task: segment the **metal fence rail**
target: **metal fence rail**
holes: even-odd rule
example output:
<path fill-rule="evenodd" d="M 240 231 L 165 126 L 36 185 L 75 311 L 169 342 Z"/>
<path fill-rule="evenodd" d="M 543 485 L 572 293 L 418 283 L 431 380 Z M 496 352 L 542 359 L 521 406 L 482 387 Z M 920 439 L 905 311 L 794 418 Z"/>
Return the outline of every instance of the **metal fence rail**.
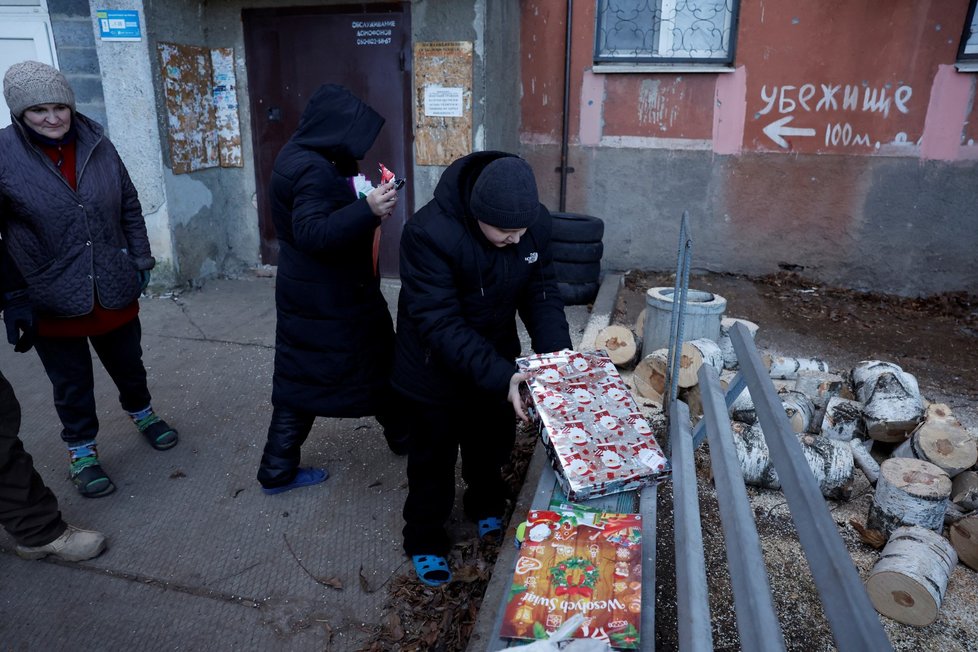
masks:
<path fill-rule="evenodd" d="M 729 333 L 741 370 L 747 381 L 757 415 L 815 583 L 817 588 L 838 649 L 843 652 L 884 651 L 892 648 L 817 484 L 767 372 L 745 326 L 737 324 Z"/>

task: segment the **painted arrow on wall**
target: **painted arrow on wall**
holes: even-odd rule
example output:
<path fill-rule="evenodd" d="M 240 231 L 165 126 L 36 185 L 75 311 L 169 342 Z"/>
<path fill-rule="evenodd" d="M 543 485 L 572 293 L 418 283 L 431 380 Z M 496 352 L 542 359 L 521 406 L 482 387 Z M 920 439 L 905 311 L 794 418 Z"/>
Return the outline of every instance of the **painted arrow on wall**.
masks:
<path fill-rule="evenodd" d="M 788 148 L 788 143 L 782 136 L 815 136 L 817 131 L 813 128 L 797 128 L 785 126 L 793 120 L 793 116 L 786 116 L 764 127 L 762 131 L 778 145 L 783 148 Z"/>

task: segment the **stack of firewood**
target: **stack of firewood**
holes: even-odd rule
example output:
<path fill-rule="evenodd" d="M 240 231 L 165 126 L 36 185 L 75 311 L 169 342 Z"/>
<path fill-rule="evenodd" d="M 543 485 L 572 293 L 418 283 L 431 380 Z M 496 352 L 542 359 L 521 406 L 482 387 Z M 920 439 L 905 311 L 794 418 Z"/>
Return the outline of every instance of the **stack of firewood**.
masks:
<path fill-rule="evenodd" d="M 959 561 L 978 571 L 978 442 L 943 403 L 929 403 L 922 397 L 915 377 L 890 361 L 867 360 L 846 371 L 834 374 L 823 360 L 763 354 L 763 360 L 782 401 L 787 417 L 825 498 L 845 500 L 851 496 L 856 467 L 875 488 L 865 524 L 852 521 L 865 542 L 883 550 L 865 585 L 877 611 L 902 623 L 925 626 L 936 619 L 951 573 Z M 620 326 L 610 327 L 596 337 L 596 348 L 606 348 L 622 369 L 632 369 L 630 381 L 639 401 L 661 405 L 667 389 L 668 350 L 662 348 L 638 360 L 640 323 L 633 330 Z M 744 323 L 753 337 L 758 329 L 751 321 L 723 318 L 719 342 L 695 340 L 683 344 L 677 376 L 678 396 L 688 404 L 693 418 L 702 413 L 696 374 L 704 363 L 716 368 L 725 389 L 737 371 L 737 360 L 726 334 L 735 323 Z M 780 487 L 748 389 L 730 405 L 731 425 L 745 483 L 773 489 Z"/>

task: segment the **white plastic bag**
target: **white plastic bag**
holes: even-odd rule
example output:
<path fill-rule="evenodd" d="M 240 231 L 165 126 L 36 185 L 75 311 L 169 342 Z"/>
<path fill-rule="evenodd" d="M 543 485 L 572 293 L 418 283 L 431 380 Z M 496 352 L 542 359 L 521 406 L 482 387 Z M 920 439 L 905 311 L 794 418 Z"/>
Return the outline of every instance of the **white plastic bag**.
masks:
<path fill-rule="evenodd" d="M 542 639 L 525 646 L 518 648 L 521 652 L 609 652 L 612 648 L 605 643 L 594 639 L 578 639 L 571 641 L 566 647 L 560 647 L 558 643 L 570 639 L 583 623 L 584 615 L 577 613 L 565 622 L 547 639 Z"/>

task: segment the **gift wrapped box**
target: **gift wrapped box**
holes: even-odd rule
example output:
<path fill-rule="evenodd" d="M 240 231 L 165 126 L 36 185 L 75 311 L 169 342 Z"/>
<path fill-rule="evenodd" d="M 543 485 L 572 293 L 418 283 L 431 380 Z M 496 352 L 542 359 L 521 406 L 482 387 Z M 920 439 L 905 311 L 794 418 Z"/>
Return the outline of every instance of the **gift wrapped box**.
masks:
<path fill-rule="evenodd" d="M 638 408 L 631 394 L 610 358 L 603 351 L 593 352 L 562 351 L 557 353 L 532 355 L 517 360 L 519 369 L 530 376 L 527 384 L 535 418 L 539 420 L 541 436 L 562 489 L 570 500 L 577 501 L 635 489 L 651 484 L 670 471 L 669 463 L 655 439 L 651 427 Z"/>

